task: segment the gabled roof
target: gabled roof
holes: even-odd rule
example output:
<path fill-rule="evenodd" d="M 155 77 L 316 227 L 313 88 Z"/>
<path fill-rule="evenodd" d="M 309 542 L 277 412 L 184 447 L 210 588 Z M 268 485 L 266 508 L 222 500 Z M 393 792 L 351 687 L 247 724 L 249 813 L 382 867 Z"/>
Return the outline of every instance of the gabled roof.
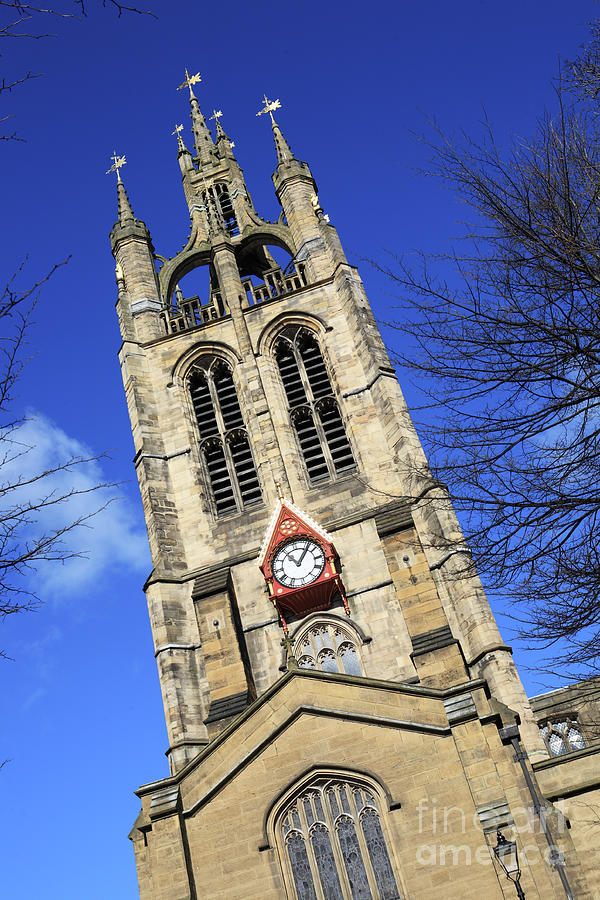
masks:
<path fill-rule="evenodd" d="M 302 523 L 311 531 L 315 533 L 328 543 L 333 545 L 333 538 L 319 525 L 314 520 L 301 510 L 291 501 L 285 498 L 282 498 L 277 501 L 269 524 L 266 531 L 261 548 L 258 560 L 258 565 L 262 567 L 271 543 L 274 536 L 277 532 L 282 521 L 287 517 L 295 519 Z"/>

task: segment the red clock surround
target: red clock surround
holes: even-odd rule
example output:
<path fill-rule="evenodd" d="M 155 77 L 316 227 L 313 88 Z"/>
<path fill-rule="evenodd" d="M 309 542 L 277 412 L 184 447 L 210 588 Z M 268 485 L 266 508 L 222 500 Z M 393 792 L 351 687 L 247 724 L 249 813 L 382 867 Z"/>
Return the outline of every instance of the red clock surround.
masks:
<path fill-rule="evenodd" d="M 312 612 L 329 609 L 332 601 L 337 594 L 341 595 L 347 614 L 349 613 L 344 586 L 339 573 L 339 557 L 331 538 L 325 531 L 288 500 L 282 499 L 278 502 L 264 540 L 259 560 L 259 566 L 266 580 L 270 597 L 280 616 L 284 630 L 287 631 L 284 613 L 289 612 L 301 619 Z M 302 587 L 288 587 L 278 582 L 273 570 L 273 559 L 284 545 L 301 537 L 306 537 L 317 543 L 322 549 L 325 555 L 325 565 L 320 575 L 311 583 Z"/>

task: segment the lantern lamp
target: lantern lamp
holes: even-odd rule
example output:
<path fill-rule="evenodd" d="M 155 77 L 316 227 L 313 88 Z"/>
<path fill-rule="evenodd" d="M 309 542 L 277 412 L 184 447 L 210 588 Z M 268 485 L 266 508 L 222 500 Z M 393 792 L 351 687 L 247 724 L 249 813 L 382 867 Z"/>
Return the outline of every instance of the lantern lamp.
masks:
<path fill-rule="evenodd" d="M 516 842 L 507 840 L 498 828 L 497 835 L 497 844 L 492 848 L 496 859 L 497 859 L 509 880 L 514 882 L 519 900 L 525 900 L 525 895 L 520 884 L 520 877 L 521 873 L 519 865 L 517 846 Z"/>

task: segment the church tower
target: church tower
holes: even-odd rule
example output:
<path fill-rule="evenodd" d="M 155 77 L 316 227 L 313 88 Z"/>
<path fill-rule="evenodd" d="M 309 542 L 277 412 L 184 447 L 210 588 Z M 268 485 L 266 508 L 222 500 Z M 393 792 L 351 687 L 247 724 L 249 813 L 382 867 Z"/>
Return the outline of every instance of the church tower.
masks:
<path fill-rule="evenodd" d="M 526 773 L 548 754 L 510 654 L 495 623 L 443 487 L 433 481 L 357 270 L 347 262 L 337 231 L 321 207 L 311 169 L 296 157 L 273 116 L 280 102 L 265 100 L 261 114 L 270 117 L 277 161 L 272 183 L 282 209 L 278 222 L 266 221 L 255 208 L 219 110 L 204 117 L 192 87 L 200 78 L 186 73 L 194 145 L 188 150 L 180 125 L 173 134 L 192 228 L 184 248 L 169 260 L 155 252 L 147 225 L 135 216 L 117 168 L 118 220 L 110 233 L 117 274 L 122 371 L 135 444 L 135 459 L 154 566 L 145 586 L 167 725 L 170 776 L 138 789 L 143 809 L 132 831 L 142 900 L 395 898 L 514 897 L 514 888 L 493 858 L 496 830 L 520 842 L 518 812 L 533 805 Z M 546 864 L 543 855 L 557 838 L 549 826 L 527 835 L 539 852 L 538 864 L 522 862 L 522 883 L 528 897 L 540 897 L 589 896 L 568 836 L 560 835 L 567 863 Z M 439 861 L 448 843 L 470 855 L 468 865 Z M 552 813 L 547 820 L 558 835 L 560 820 Z"/>

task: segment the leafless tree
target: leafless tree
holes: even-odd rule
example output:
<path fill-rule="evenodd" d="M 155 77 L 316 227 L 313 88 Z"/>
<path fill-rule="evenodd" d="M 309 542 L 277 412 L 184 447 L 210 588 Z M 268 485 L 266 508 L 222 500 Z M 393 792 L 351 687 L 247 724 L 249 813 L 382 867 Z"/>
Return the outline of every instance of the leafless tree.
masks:
<path fill-rule="evenodd" d="M 432 172 L 449 185 L 472 212 L 464 237 L 452 254 L 434 257 L 419 253 L 416 260 L 397 259 L 384 269 L 396 285 L 402 312 L 392 325 L 409 338 L 395 354 L 399 363 L 409 368 L 428 397 L 422 432 L 434 463 L 434 475 L 447 482 L 471 543 L 474 561 L 493 593 L 503 593 L 521 604 L 512 610 L 524 635 L 556 657 L 559 642 L 561 660 L 577 677 L 599 669 L 600 647 L 600 145 L 594 84 L 600 71 L 599 31 L 595 25 L 592 43 L 568 69 L 569 81 L 556 89 L 556 107 L 539 118 L 530 140 L 514 139 L 502 150 L 487 119 L 480 141 L 464 135 L 450 138 L 433 124 L 426 142 L 432 153 Z"/>
<path fill-rule="evenodd" d="M 582 99 L 595 99 L 600 91 L 600 21 L 590 22 L 590 32 L 589 41 L 582 47 L 577 59 L 567 62 L 564 72 L 568 88 Z"/>
<path fill-rule="evenodd" d="M 39 564 L 49 561 L 59 563 L 78 555 L 68 537 L 103 508 L 103 502 L 90 503 L 91 512 L 69 518 L 58 527 L 45 528 L 40 522 L 53 507 L 70 508 L 69 504 L 81 495 L 105 489 L 108 484 L 97 484 L 89 488 L 68 487 L 64 490 L 55 486 L 65 478 L 58 478 L 98 459 L 74 456 L 47 468 L 31 473 L 26 456 L 34 450 L 24 437 L 27 420 L 15 411 L 15 387 L 28 357 L 28 334 L 39 293 L 62 262 L 34 283 L 21 287 L 26 278 L 24 265 L 19 266 L 0 291 L 0 618 L 31 609 L 40 601 L 31 587 L 31 576 Z M 49 9 L 18 0 L 0 0 L 0 39 L 7 41 L 19 40 L 25 43 L 51 37 L 53 27 L 63 19 L 87 15 L 86 0 L 66 0 Z M 41 75 L 31 68 L 0 80 L 0 96 Z M 104 6 L 113 8 L 120 17 L 124 12 L 146 14 L 141 9 L 113 0 L 94 0 Z M 0 133 L 0 140 L 22 140 L 15 132 Z M 0 125 L 5 126 L 9 117 L 0 117 Z M 74 476 L 71 484 L 78 483 Z"/>
<path fill-rule="evenodd" d="M 14 413 L 15 388 L 27 359 L 27 336 L 39 291 L 63 263 L 56 266 L 35 284 L 21 290 L 16 285 L 24 266 L 12 277 L 0 295 L 0 618 L 31 609 L 39 602 L 36 592 L 31 589 L 31 575 L 39 564 L 46 561 L 63 562 L 79 554 L 65 538 L 84 525 L 107 504 L 90 504 L 90 512 L 73 517 L 56 527 L 40 528 L 40 521 L 51 508 L 65 505 L 84 494 L 102 492 L 111 485 L 101 483 L 88 487 L 57 488 L 58 475 L 68 473 L 99 458 L 95 457 L 74 456 L 32 473 L 25 464 L 27 455 L 34 449 L 28 443 L 22 432 L 27 420 L 24 416 Z"/>

